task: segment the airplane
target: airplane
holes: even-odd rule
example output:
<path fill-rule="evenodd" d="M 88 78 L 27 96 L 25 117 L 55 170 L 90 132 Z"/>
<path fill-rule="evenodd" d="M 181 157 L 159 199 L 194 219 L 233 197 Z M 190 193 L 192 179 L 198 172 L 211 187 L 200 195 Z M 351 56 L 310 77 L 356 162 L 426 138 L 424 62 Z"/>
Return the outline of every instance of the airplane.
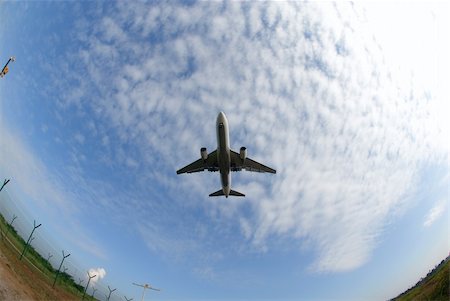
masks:
<path fill-rule="evenodd" d="M 11 61 L 13 62 L 15 61 L 15 57 L 13 56 L 9 58 L 9 59 L 5 65 L 0 73 L 0 77 L 2 78 L 7 74 L 9 70 L 8 65 Z"/>
<path fill-rule="evenodd" d="M 239 153 L 236 152 L 230 149 L 229 142 L 229 136 L 228 121 L 224 113 L 220 112 L 217 117 L 216 125 L 217 145 L 217 149 L 209 154 L 208 155 L 206 147 L 201 147 L 200 152 L 201 158 L 186 166 L 177 171 L 177 174 L 200 172 L 206 170 L 212 172 L 219 171 L 222 187 L 222 189 L 210 194 L 209 197 L 218 196 L 236 196 L 245 197 L 244 194 L 231 189 L 231 180 L 230 171 L 240 171 L 243 169 L 248 171 L 259 172 L 276 173 L 276 170 L 255 161 L 247 157 L 247 151 L 246 147 L 241 147 Z"/>

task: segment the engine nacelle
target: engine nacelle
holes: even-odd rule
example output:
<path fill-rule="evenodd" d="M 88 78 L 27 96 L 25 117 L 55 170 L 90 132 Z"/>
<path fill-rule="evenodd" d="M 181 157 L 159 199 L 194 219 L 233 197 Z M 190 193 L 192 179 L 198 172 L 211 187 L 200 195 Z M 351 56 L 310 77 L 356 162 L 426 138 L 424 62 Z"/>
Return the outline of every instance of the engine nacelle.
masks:
<path fill-rule="evenodd" d="M 247 153 L 246 147 L 241 147 L 240 150 L 240 158 L 243 162 L 246 159 Z"/>
<path fill-rule="evenodd" d="M 205 161 L 206 161 L 208 157 L 207 148 L 203 147 L 202 147 L 200 151 L 202 160 Z"/>

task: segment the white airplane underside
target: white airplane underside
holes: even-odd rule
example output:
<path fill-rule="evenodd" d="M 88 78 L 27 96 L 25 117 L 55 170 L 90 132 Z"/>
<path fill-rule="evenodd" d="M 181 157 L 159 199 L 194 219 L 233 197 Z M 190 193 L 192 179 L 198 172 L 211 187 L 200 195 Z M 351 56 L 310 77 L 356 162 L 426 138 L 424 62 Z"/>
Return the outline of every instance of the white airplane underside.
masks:
<path fill-rule="evenodd" d="M 246 196 L 238 191 L 231 190 L 231 180 L 230 171 L 238 171 L 245 170 L 255 172 L 261 172 L 276 173 L 276 170 L 255 161 L 247 157 L 247 152 L 245 147 L 241 147 L 239 154 L 229 148 L 229 139 L 228 122 L 224 113 L 220 112 L 217 118 L 216 127 L 218 148 L 209 154 L 208 155 L 206 148 L 201 148 L 200 152 L 201 158 L 177 171 L 177 174 L 199 172 L 207 170 L 210 171 L 219 171 L 222 185 L 222 189 L 210 194 L 209 196 L 223 196 L 228 197 L 229 195 L 236 196 Z"/>

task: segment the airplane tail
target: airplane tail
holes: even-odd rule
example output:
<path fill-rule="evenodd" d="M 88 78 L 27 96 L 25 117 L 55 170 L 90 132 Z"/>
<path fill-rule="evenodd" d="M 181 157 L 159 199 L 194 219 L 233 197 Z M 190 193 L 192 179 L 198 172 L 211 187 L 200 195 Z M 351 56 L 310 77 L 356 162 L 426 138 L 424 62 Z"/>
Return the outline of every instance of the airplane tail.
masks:
<path fill-rule="evenodd" d="M 231 190 L 230 189 L 230 194 L 228 195 L 233 196 L 245 197 L 245 194 L 243 194 L 237 191 Z M 218 196 L 224 196 L 223 190 L 221 189 L 217 191 L 213 193 L 212 192 L 209 196 L 211 197 Z"/>
<path fill-rule="evenodd" d="M 213 193 L 212 192 L 209 196 L 211 197 L 216 196 L 223 196 L 224 194 L 222 189 L 221 189 L 217 191 Z"/>
<path fill-rule="evenodd" d="M 245 194 L 239 192 L 234 190 L 230 190 L 230 195 L 234 196 L 245 197 Z"/>

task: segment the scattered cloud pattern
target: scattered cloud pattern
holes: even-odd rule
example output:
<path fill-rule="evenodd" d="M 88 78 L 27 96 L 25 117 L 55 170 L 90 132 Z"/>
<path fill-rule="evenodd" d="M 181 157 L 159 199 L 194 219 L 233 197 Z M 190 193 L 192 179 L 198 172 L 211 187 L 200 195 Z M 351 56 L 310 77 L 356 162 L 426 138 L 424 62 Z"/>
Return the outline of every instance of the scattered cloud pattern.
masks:
<path fill-rule="evenodd" d="M 407 200 L 406 195 L 414 187 L 424 163 L 440 164 L 446 160 L 445 129 L 431 117 L 436 111 L 433 95 L 418 88 L 413 79 L 406 85 L 397 81 L 395 72 L 384 61 L 381 47 L 363 24 L 364 12 L 352 4 L 285 2 L 199 2 L 192 5 L 118 2 L 113 5 L 97 4 L 86 10 L 76 22 L 73 37 L 78 45 L 58 60 L 60 68 L 48 75 L 56 85 L 58 111 L 75 110 L 74 118 L 83 124 L 84 130 L 74 132 L 70 144 L 69 178 L 81 188 L 73 197 L 83 199 L 85 208 L 106 208 L 119 223 L 133 216 L 135 229 L 147 243 L 149 250 L 180 259 L 197 253 L 195 272 L 205 277 L 216 277 L 213 265 L 227 255 L 295 248 L 314 251 L 316 256 L 310 268 L 317 272 L 340 272 L 356 269 L 368 261 L 391 214 Z M 211 152 L 215 147 L 214 121 L 219 110 L 226 112 L 230 123 L 231 148 L 247 145 L 249 156 L 276 168 L 278 173 L 271 177 L 252 174 L 233 175 L 233 185 L 248 196 L 244 199 L 208 200 L 205 196 L 219 188 L 218 177 L 209 175 L 176 177 L 175 170 L 199 156 L 199 147 L 206 146 Z M 114 185 L 102 182 L 102 173 L 115 174 L 128 179 L 118 194 Z M 100 171 L 97 175 L 87 172 L 87 166 Z M 69 122 L 60 118 L 61 125 Z"/>
<path fill-rule="evenodd" d="M 429 118 L 430 106 L 424 91 L 416 91 L 413 84 L 400 88 L 383 60 L 382 53 L 370 33 L 356 28 L 362 12 L 355 10 L 352 5 L 316 5 L 304 3 L 267 3 L 253 5 L 246 3 L 197 3 L 193 6 L 167 5 L 142 9 L 143 3 L 119 4 L 92 23 L 80 23 L 85 29 L 78 38 L 84 43 L 75 55 L 79 63 L 76 74 L 84 74 L 76 80 L 83 84 L 74 92 L 76 99 L 69 96 L 63 100 L 65 105 L 74 104 L 94 112 L 96 133 L 93 138 L 109 142 L 117 152 L 111 153 L 112 159 L 131 167 L 137 167 L 135 157 L 141 158 L 139 165 L 148 172 L 144 178 L 172 191 L 172 201 L 181 193 L 190 198 L 206 195 L 218 185 L 217 181 L 198 177 L 175 179 L 172 172 L 196 157 L 198 148 L 207 143 L 208 148 L 214 149 L 213 131 L 214 117 L 220 109 L 228 113 L 233 148 L 247 143 L 250 155 L 278 168 L 279 173 L 273 178 L 243 175 L 236 182 L 249 197 L 245 201 L 211 205 L 222 216 L 230 216 L 229 223 L 238 222 L 245 240 L 262 251 L 271 249 L 271 236 L 306 241 L 318 254 L 312 269 L 319 271 L 343 271 L 357 268 L 367 261 L 390 213 L 405 200 L 404 196 L 413 185 L 423 162 L 443 160 L 445 148 L 439 144 L 439 127 Z M 194 249 L 194 234 L 187 234 L 184 243 L 169 235 L 164 239 L 151 239 L 150 245 L 160 251 Z M 160 231 L 161 224 L 144 224 L 142 233 L 157 227 L 151 237 Z M 125 145 L 137 146 L 136 153 L 126 153 Z M 237 209 L 249 204 L 251 210 L 245 213 Z M 113 128 L 111 135 L 104 130 L 106 123 Z M 181 225 L 172 234 L 185 231 Z M 104 89 L 112 82 L 114 89 Z"/>

